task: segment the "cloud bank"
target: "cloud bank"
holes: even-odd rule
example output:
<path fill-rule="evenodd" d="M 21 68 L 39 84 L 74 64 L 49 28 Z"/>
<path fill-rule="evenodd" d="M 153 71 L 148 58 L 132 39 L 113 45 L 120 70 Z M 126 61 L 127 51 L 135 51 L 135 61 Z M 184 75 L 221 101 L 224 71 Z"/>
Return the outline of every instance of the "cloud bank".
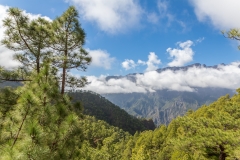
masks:
<path fill-rule="evenodd" d="M 192 5 L 193 5 L 195 13 L 199 21 L 204 22 L 209 22 L 213 24 L 215 28 L 222 30 L 225 29 L 235 28 L 239 28 L 240 24 L 239 13 L 240 15 L 240 9 L 239 11 L 240 5 L 240 1 L 238 0 L 189 0 Z"/>
<path fill-rule="evenodd" d="M 143 12 L 140 6 L 137 2 L 136 0 L 68 0 L 66 1 L 72 3 L 76 6 L 77 6 L 80 14 L 84 19 L 91 22 L 96 23 L 99 28 L 103 31 L 114 34 L 119 32 L 123 32 L 130 28 L 131 28 L 139 24 L 140 19 Z"/>
<path fill-rule="evenodd" d="M 201 67 L 192 67 L 185 71 L 181 70 L 178 71 L 166 70 L 159 73 L 156 71 L 150 71 L 143 74 L 130 75 L 125 77 L 120 77 L 117 79 L 111 79 L 107 81 L 105 76 L 96 77 L 94 76 L 89 76 L 87 80 L 91 83 L 84 88 L 84 89 L 93 91 L 99 93 L 128 93 L 137 92 L 139 93 L 154 92 L 157 90 L 167 89 L 169 90 L 194 92 L 196 87 L 212 87 L 233 89 L 237 89 L 240 85 L 240 67 L 239 69 L 240 62 L 234 62 L 229 65 L 224 66 L 219 64 L 218 69 Z M 131 79 L 135 79 L 135 81 L 131 81 Z"/>

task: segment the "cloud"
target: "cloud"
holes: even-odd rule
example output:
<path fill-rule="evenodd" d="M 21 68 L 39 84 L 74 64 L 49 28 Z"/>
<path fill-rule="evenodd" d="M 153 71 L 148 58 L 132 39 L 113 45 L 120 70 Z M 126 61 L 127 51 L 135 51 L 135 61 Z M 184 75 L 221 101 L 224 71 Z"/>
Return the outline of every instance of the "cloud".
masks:
<path fill-rule="evenodd" d="M 169 48 L 166 50 L 169 54 L 172 59 L 173 57 L 173 61 L 169 63 L 168 62 L 168 66 L 172 67 L 173 66 L 182 66 L 189 62 L 191 62 L 193 59 L 194 52 L 193 51 L 190 47 L 193 45 L 193 42 L 189 40 L 185 42 L 178 42 L 177 44 L 179 45 L 180 49 L 175 49 Z"/>
<path fill-rule="evenodd" d="M 197 38 L 196 43 L 200 43 L 206 38 L 204 37 L 198 39 Z"/>
<path fill-rule="evenodd" d="M 6 48 L 5 46 L 1 45 L 0 46 L 0 65 L 6 68 L 13 68 L 17 67 L 21 65 L 18 61 L 13 60 L 13 56 L 15 53 L 15 52 Z M 7 6 L 0 5 L 0 42 L 3 39 L 4 35 L 5 28 L 3 26 L 3 21 L 7 16 L 8 15 L 7 11 L 9 7 Z M 45 18 L 47 20 L 51 21 L 51 19 L 50 18 L 41 16 L 40 14 L 36 15 L 31 14 L 26 12 L 27 11 L 23 11 L 24 14 L 28 16 L 29 16 L 30 20 L 35 19 L 39 17 Z"/>
<path fill-rule="evenodd" d="M 158 69 L 158 65 L 161 64 L 161 60 L 157 58 L 159 57 L 153 52 L 150 52 L 148 56 L 148 61 L 137 60 L 139 61 L 136 63 L 132 60 L 127 59 L 123 62 L 122 63 L 122 67 L 126 70 L 128 70 L 137 67 L 135 66 L 143 65 L 147 65 L 147 67 L 145 71 L 150 71 Z"/>
<path fill-rule="evenodd" d="M 167 1 L 165 0 L 158 0 L 157 2 L 158 12 L 159 10 L 159 15 L 161 19 L 167 19 L 168 23 L 167 25 L 169 26 L 174 20 L 175 22 L 175 19 L 173 15 L 169 12 L 168 5 L 169 5 Z"/>
<path fill-rule="evenodd" d="M 239 69 L 240 62 L 234 62 L 229 65 L 223 66 L 225 65 L 219 65 L 217 69 L 215 68 L 198 67 L 194 66 L 189 68 L 186 70 L 181 70 L 173 71 L 168 69 L 161 72 L 153 71 L 145 72 L 144 74 L 130 75 L 123 77 L 119 77 L 118 79 L 114 79 L 106 80 L 106 76 L 102 76 L 98 77 L 92 76 L 88 77 L 90 84 L 85 87 L 84 89 L 90 90 L 94 91 L 98 93 L 129 93 L 136 92 L 140 93 L 153 92 L 164 89 L 178 91 L 183 91 L 194 92 L 197 87 L 205 88 L 206 87 L 213 87 L 220 88 L 237 89 L 240 85 L 240 67 Z M 134 78 L 134 81 L 130 80 Z"/>
<path fill-rule="evenodd" d="M 240 15 L 240 9 L 239 11 L 240 5 L 240 1 L 238 0 L 189 0 L 192 5 L 193 5 L 195 13 L 199 21 L 204 22 L 208 22 L 212 23 L 215 27 L 216 28 L 221 30 L 226 29 L 235 28 L 239 28 L 240 24 L 239 13 Z"/>
<path fill-rule="evenodd" d="M 91 66 L 97 67 L 101 67 L 107 69 L 111 69 L 112 64 L 114 63 L 115 59 L 114 57 L 110 57 L 110 54 L 106 51 L 100 49 L 96 50 L 85 49 L 90 53 L 88 54 L 92 57 L 92 61 Z"/>
<path fill-rule="evenodd" d="M 2 45 L 0 45 L 0 65 L 7 68 L 13 68 L 18 66 L 21 64 L 18 62 L 13 60 L 13 58 L 14 52 L 6 48 Z M 7 15 L 7 9 L 10 7 L 0 5 L 0 42 L 4 36 L 5 27 L 4 29 L 3 25 L 3 20 Z"/>
<path fill-rule="evenodd" d="M 155 70 L 157 69 L 159 64 L 161 64 L 161 60 L 157 58 L 159 57 L 153 52 L 150 52 L 149 56 L 148 54 L 148 61 L 146 63 L 147 67 L 146 71 L 150 71 Z"/>
<path fill-rule="evenodd" d="M 136 64 L 135 63 L 133 60 L 125 59 L 124 63 L 123 61 L 122 63 L 122 67 L 126 70 L 128 70 L 136 67 L 138 65 Z"/>
<path fill-rule="evenodd" d="M 124 93 L 141 92 L 146 92 L 144 88 L 140 86 L 137 86 L 134 82 L 130 81 L 129 80 L 125 78 L 119 79 L 111 79 L 107 81 L 105 76 L 101 75 L 103 76 L 97 77 L 93 76 L 89 76 L 87 77 L 90 84 L 85 87 L 84 88 L 84 89 L 94 91 L 98 93 Z"/>
<path fill-rule="evenodd" d="M 167 26 L 172 25 L 170 24 L 174 21 L 176 21 L 173 15 L 170 13 L 168 8 L 169 4 L 166 0 L 159 0 L 156 2 L 157 4 L 156 6 L 158 11 L 156 12 L 146 12 L 148 22 L 152 23 L 153 24 L 157 24 L 162 21 L 164 20 L 168 21 L 167 22 Z M 164 23 L 165 24 L 166 26 L 166 23 Z"/>
<path fill-rule="evenodd" d="M 82 0 L 67 0 L 67 2 L 70 2 L 77 6 L 80 14 L 85 20 L 96 23 L 99 28 L 103 31 L 113 34 L 126 31 L 127 29 L 135 27 L 139 24 L 140 19 L 143 12 L 140 6 L 137 2 L 136 0 Z"/>
<path fill-rule="evenodd" d="M 160 15 L 164 16 L 168 14 L 167 12 L 168 10 L 168 5 L 167 1 L 163 0 L 158 0 L 157 3 L 157 5 Z"/>

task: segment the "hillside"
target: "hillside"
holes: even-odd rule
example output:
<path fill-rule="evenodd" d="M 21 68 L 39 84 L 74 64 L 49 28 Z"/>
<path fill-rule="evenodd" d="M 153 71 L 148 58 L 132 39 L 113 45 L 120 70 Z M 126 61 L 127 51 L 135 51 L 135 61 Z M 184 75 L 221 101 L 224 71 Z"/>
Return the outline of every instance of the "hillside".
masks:
<path fill-rule="evenodd" d="M 84 109 L 83 108 L 83 113 L 87 115 L 93 116 L 100 120 L 104 120 L 105 121 L 111 125 L 118 127 L 132 134 L 136 133 L 136 131 L 153 130 L 155 129 L 155 126 L 152 120 L 152 119 L 147 120 L 142 118 L 140 119 L 137 118 L 128 114 L 127 112 L 116 105 L 112 103 L 100 95 L 93 92 L 87 91 L 81 91 L 77 92 L 70 92 L 68 93 L 71 98 L 72 96 L 72 101 L 75 102 L 79 101 L 81 102 Z"/>
<path fill-rule="evenodd" d="M 134 134 L 136 131 L 153 130 L 155 129 L 155 125 L 152 120 L 153 119 L 137 118 L 127 113 L 127 112 L 111 102 L 100 95 L 96 93 L 92 92 L 71 92 L 67 93 L 71 96 L 74 102 L 80 101 L 82 103 L 84 110 L 84 114 L 96 117 L 97 119 L 105 121 L 111 125 L 118 127 L 132 134 Z M 21 86 L 21 84 L 17 82 L 3 82 L 5 83 L 0 83 L 0 88 L 2 87 L 3 88 L 7 86 L 16 87 Z M 75 108 L 76 113 L 77 113 L 81 112 L 81 108 L 80 110 Z"/>
<path fill-rule="evenodd" d="M 139 117 L 152 118 L 154 122 L 158 127 L 160 124 L 166 124 L 166 125 L 170 123 L 172 119 L 176 118 L 178 116 L 183 115 L 190 109 L 195 110 L 204 104 L 208 104 L 218 99 L 218 97 L 228 94 L 233 95 L 234 93 L 231 89 L 213 88 L 197 88 L 197 92 L 184 92 L 164 90 L 159 90 L 155 92 L 151 93 L 121 93 L 105 94 L 101 94 L 113 103 L 119 106 L 125 110 L 130 114 Z"/>
<path fill-rule="evenodd" d="M 240 111 L 239 106 L 240 94 L 239 96 L 240 90 L 238 90 L 238 93 L 232 97 L 226 96 L 221 97 L 216 101 L 207 106 L 205 104 L 195 111 L 189 111 L 184 116 L 173 119 L 168 126 L 162 125 L 153 131 L 145 131 L 139 134 L 137 133 L 133 136 L 129 136 L 116 130 L 111 138 L 106 138 L 103 144 L 98 144 L 102 147 L 97 147 L 93 155 L 106 153 L 106 156 L 101 159 L 121 159 L 128 160 L 126 159 L 138 160 L 140 159 L 145 160 L 156 159 L 173 160 L 198 159 L 207 160 L 211 159 L 216 160 L 231 160 L 229 159 L 240 160 L 240 139 L 239 141 L 240 133 Z M 100 130 L 96 130 L 98 135 Z"/>
<path fill-rule="evenodd" d="M 20 157 L 23 159 L 30 159 L 29 155 L 35 159 L 47 159 L 51 158 L 60 159 L 72 159 L 68 157 L 73 157 L 92 160 L 96 159 L 109 160 L 117 160 L 121 159 L 126 160 L 130 159 L 135 160 L 163 159 L 167 160 L 196 159 L 208 160 L 209 159 L 217 159 L 222 160 L 231 159 L 240 160 L 240 143 L 239 139 L 240 135 L 240 102 L 240 89 L 238 93 L 231 98 L 227 96 L 222 97 L 208 106 L 204 105 L 195 111 L 189 111 L 183 116 L 172 120 L 168 126 L 162 125 L 155 129 L 154 131 L 150 130 L 137 133 L 133 136 L 116 127 L 114 127 L 105 122 L 90 116 L 84 115 L 77 117 L 69 111 L 62 105 L 49 106 L 49 109 L 58 109 L 53 114 L 62 114 L 66 117 L 66 122 L 59 126 L 59 119 L 47 127 L 36 124 L 38 119 L 44 120 L 42 116 L 37 117 L 36 111 L 43 108 L 40 102 L 40 107 L 32 106 L 31 115 L 27 117 L 30 127 L 24 126 L 19 139 L 14 148 L 10 145 L 8 138 L 12 138 L 12 131 L 7 127 L 14 126 L 14 131 L 18 130 L 19 124 L 9 123 L 10 120 L 16 117 L 16 113 L 20 112 L 17 105 L 8 104 L 14 108 L 5 112 L 4 104 L 0 105 L 0 113 L 7 116 L 0 117 L 3 127 L 0 129 L 1 135 L 6 135 L 8 137 L 2 136 L 0 141 L 2 147 L 7 148 L 0 151 L 1 159 L 16 159 Z M 0 91 L 0 98 L 6 101 L 8 92 Z M 55 141 L 55 135 L 64 136 L 64 141 Z M 48 150 L 56 144 L 65 150 L 60 149 Z M 47 118 L 51 118 L 55 120 L 56 116 L 49 113 Z M 71 127 L 67 130 L 65 128 L 71 123 Z M 24 102 L 20 99 L 16 103 Z M 54 126 L 59 127 L 56 131 Z M 92 97 L 86 93 L 87 97 Z M 103 98 L 95 93 L 96 96 Z M 52 99 L 52 103 L 56 99 Z M 95 99 L 88 99 L 93 101 Z"/>

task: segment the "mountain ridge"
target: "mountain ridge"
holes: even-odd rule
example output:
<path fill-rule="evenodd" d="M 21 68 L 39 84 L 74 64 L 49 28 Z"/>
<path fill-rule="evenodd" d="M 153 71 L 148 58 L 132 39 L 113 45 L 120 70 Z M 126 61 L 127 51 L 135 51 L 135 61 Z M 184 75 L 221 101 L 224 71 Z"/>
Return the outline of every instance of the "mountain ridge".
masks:
<path fill-rule="evenodd" d="M 194 63 L 186 66 L 178 67 L 177 66 L 169 67 L 159 68 L 154 71 L 157 71 L 158 73 L 162 73 L 161 72 L 169 70 L 174 71 L 180 71 L 178 70 L 186 71 L 190 68 L 196 67 L 197 68 L 206 68 L 219 69 L 219 66 L 227 66 L 227 64 L 221 63 L 217 65 L 209 66 L 208 66 L 205 64 L 198 63 Z M 125 78 L 125 76 L 128 80 L 132 80 L 133 76 L 136 76 L 137 74 L 141 75 L 144 73 L 130 73 L 124 76 L 122 75 L 116 76 L 118 75 L 114 76 L 108 76 L 105 78 L 106 80 L 107 81 L 113 78 L 116 79 Z M 240 68 L 240 64 L 238 67 Z M 133 81 L 135 81 L 134 79 Z"/>
<path fill-rule="evenodd" d="M 191 92 L 187 91 L 180 91 L 168 89 L 156 89 L 155 92 L 151 92 L 147 91 L 146 93 L 135 92 L 129 93 L 105 93 L 101 94 L 113 103 L 119 106 L 127 111 L 128 113 L 137 117 L 152 118 L 156 125 L 165 124 L 169 124 L 171 120 L 175 118 L 180 115 L 184 115 L 189 109 L 196 110 L 201 106 L 210 103 L 227 94 L 232 95 L 235 93 L 235 90 L 230 89 L 222 87 L 223 88 L 215 87 L 191 87 L 194 91 Z M 170 67 L 160 68 L 154 71 L 160 73 L 169 70 L 173 72 L 186 71 L 193 68 L 201 68 L 221 70 L 223 66 L 224 67 L 229 65 L 222 63 L 217 65 L 209 66 L 202 64 L 198 63 L 194 63 L 183 67 Z M 145 73 L 132 73 L 124 76 L 110 76 L 106 77 L 106 81 L 113 79 L 120 79 L 125 78 L 133 82 L 137 82 L 137 76 Z M 236 67 L 240 68 L 240 64 Z"/>

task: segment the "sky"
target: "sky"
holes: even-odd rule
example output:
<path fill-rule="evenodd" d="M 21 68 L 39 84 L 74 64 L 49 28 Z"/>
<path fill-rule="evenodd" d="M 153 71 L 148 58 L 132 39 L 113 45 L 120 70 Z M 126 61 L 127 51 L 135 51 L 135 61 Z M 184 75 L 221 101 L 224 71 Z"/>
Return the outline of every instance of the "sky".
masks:
<path fill-rule="evenodd" d="M 17 7 L 21 9 L 32 18 L 40 16 L 45 17 L 52 20 L 61 15 L 69 6 L 73 5 L 79 10 L 79 21 L 86 34 L 86 42 L 84 47 L 92 57 L 92 63 L 85 72 L 81 72 L 74 70 L 70 73 L 77 76 L 87 76 L 90 82 L 95 81 L 85 88 L 102 93 L 106 92 L 106 87 L 115 89 L 109 89 L 108 92 L 140 92 L 153 91 L 162 87 L 152 85 L 156 83 L 166 84 L 167 89 L 193 91 L 191 87 L 189 88 L 189 83 L 184 84 L 184 75 L 189 75 L 188 79 L 198 78 L 198 84 L 192 84 L 192 87 L 201 86 L 203 87 L 214 86 L 223 82 L 232 84 L 224 87 L 233 89 L 240 85 L 239 78 L 231 76 L 239 74 L 238 67 L 240 56 L 240 52 L 238 49 L 239 42 L 224 37 L 221 32 L 223 30 L 227 31 L 232 28 L 236 28 L 240 27 L 240 0 L 234 0 L 150 0 L 55 0 L 0 0 L 0 40 L 4 35 L 4 28 L 1 21 L 7 16 L 7 9 L 10 7 Z M 224 63 L 230 65 L 231 70 L 228 68 L 223 68 L 224 73 L 213 73 L 216 71 L 204 71 L 196 70 L 196 74 L 186 73 L 166 73 L 164 81 L 158 81 L 160 75 L 154 71 L 159 68 L 178 66 L 185 66 L 194 63 L 198 63 L 205 64 L 209 66 Z M 126 75 L 130 73 L 144 73 L 145 77 L 139 76 L 139 83 L 132 84 L 125 80 L 108 83 L 102 79 L 109 75 Z M 15 67 L 20 64 L 12 59 L 13 52 L 0 45 L 0 65 L 9 68 Z M 147 79 L 149 76 L 153 79 L 143 83 L 143 78 Z M 201 79 L 210 75 L 216 75 L 211 78 Z M 135 90 L 133 86 L 141 88 Z M 237 81 L 233 84 L 232 80 Z M 230 78 L 225 75 L 231 75 Z M 102 86 L 103 90 L 99 90 Z M 200 85 L 205 80 L 204 84 Z"/>

